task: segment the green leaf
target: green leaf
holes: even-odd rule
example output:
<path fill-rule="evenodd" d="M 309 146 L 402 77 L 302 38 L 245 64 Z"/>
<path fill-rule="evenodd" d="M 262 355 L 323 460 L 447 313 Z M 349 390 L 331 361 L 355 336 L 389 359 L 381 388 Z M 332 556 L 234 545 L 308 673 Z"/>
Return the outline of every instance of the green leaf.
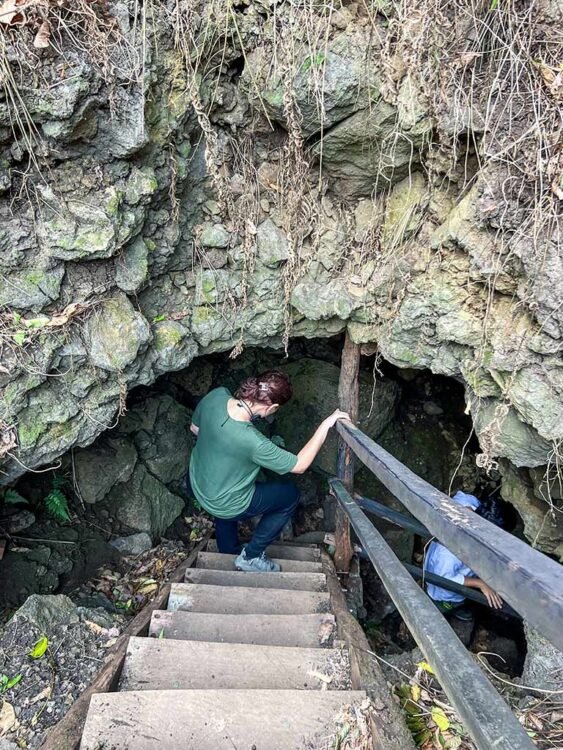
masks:
<path fill-rule="evenodd" d="M 9 678 L 5 675 L 0 675 L 0 692 L 3 693 L 9 690 L 19 683 L 23 675 L 19 674 L 13 678 Z"/>
<path fill-rule="evenodd" d="M 158 639 L 164 639 L 165 637 L 164 633 L 164 629 L 161 629 L 160 633 L 159 634 Z"/>
<path fill-rule="evenodd" d="M 8 489 L 5 493 L 3 498 L 4 504 L 28 504 L 28 501 L 23 497 L 16 491 L 12 489 Z"/>
<path fill-rule="evenodd" d="M 497 9 L 498 7 L 498 0 L 491 0 L 490 9 L 492 11 Z"/>
<path fill-rule="evenodd" d="M 417 666 L 432 675 L 434 675 L 434 672 L 431 666 L 425 661 L 420 661 L 422 662 L 418 662 L 416 666 Z"/>
<path fill-rule="evenodd" d="M 425 729 L 419 733 L 415 734 L 414 738 L 416 745 L 420 747 L 432 737 L 432 733 L 429 729 Z"/>
<path fill-rule="evenodd" d="M 44 503 L 50 515 L 58 521 L 63 522 L 70 520 L 70 516 L 67 499 L 60 489 L 53 489 L 44 499 Z"/>
<path fill-rule="evenodd" d="M 155 323 L 161 322 L 167 319 L 167 316 L 163 314 L 162 314 L 153 318 L 152 322 Z"/>
<path fill-rule="evenodd" d="M 42 658 L 46 652 L 49 644 L 48 638 L 44 634 L 36 643 L 28 654 L 31 658 L 38 659 Z"/>
<path fill-rule="evenodd" d="M 26 332 L 24 331 L 18 331 L 12 335 L 12 337 L 15 342 L 18 346 L 22 346 L 24 343 L 26 339 Z"/>
<path fill-rule="evenodd" d="M 50 320 L 50 318 L 46 316 L 42 316 L 37 318 L 29 319 L 22 321 L 25 326 L 29 329 L 36 329 L 43 328 Z"/>
<path fill-rule="evenodd" d="M 450 726 L 449 720 L 442 709 L 438 707 L 434 706 L 431 711 L 431 715 L 433 720 L 438 727 L 442 731 L 446 731 Z"/>

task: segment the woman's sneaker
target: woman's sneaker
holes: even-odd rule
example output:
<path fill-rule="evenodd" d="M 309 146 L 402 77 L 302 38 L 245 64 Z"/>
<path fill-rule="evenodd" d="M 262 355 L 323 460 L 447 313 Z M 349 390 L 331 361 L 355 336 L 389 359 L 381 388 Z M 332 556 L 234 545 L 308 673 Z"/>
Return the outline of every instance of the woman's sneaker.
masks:
<path fill-rule="evenodd" d="M 249 572 L 280 572 L 281 568 L 279 564 L 268 558 L 264 551 L 259 557 L 251 558 L 246 558 L 246 551 L 245 547 L 235 561 L 235 566 L 237 570 Z"/>

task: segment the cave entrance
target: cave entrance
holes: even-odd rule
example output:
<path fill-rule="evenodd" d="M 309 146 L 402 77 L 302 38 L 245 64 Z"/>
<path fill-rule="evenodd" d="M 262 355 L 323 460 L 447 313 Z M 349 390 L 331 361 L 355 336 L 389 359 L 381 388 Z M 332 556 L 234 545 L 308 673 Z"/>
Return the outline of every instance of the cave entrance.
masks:
<path fill-rule="evenodd" d="M 278 348 L 248 348 L 236 360 L 221 352 L 198 358 L 185 370 L 163 376 L 151 386 L 136 387 L 128 397 L 126 412 L 115 427 L 105 433 L 92 445 L 66 456 L 57 475 L 67 479 L 66 490 L 75 524 L 60 526 L 61 541 L 76 537 L 76 547 L 87 552 L 78 560 L 64 558 L 67 547 L 59 544 L 49 551 L 49 543 L 30 544 L 29 561 L 24 553 L 0 562 L 0 578 L 6 573 L 6 590 L 27 564 L 26 583 L 9 602 L 12 607 L 25 594 L 67 590 L 81 581 L 103 557 L 103 544 L 135 534 L 147 534 L 153 542 L 163 537 L 175 541 L 189 541 L 194 509 L 183 486 L 192 440 L 189 431 L 190 417 L 199 400 L 212 388 L 222 385 L 233 391 L 247 377 L 267 369 L 280 368 L 289 374 L 294 386 L 294 399 L 260 427 L 269 437 L 277 436 L 290 451 L 299 452 L 320 421 L 337 407 L 342 336 L 324 339 L 294 339 L 287 354 Z M 459 489 L 484 496 L 498 491 L 499 478 L 488 476 L 474 462 L 479 449 L 465 405 L 463 386 L 451 378 L 434 375 L 429 371 L 399 369 L 373 355 L 361 357 L 359 424 L 362 430 L 425 480 L 449 495 Z M 291 531 L 298 540 L 320 541 L 334 529 L 334 503 L 327 495 L 326 477 L 336 473 L 336 435 L 331 433 L 312 470 L 295 479 L 300 486 L 302 500 Z M 390 653 L 412 646 L 394 609 L 369 565 L 363 565 L 364 599 L 359 615 L 376 646 Z M 379 520 L 375 522 L 402 561 L 421 565 L 424 546 L 421 539 Z M 358 464 L 355 485 L 361 493 L 400 511 L 405 510 L 372 475 Z M 22 497 L 39 500 L 48 493 L 54 478 L 48 474 L 27 474 L 16 487 Z M 41 518 L 39 511 L 37 536 L 56 541 L 58 532 L 52 519 Z M 515 664 L 523 658 L 523 637 L 516 631 L 510 636 L 517 645 Z M 81 537 L 83 527 L 94 540 L 90 556 Z M 25 530 L 24 538 L 34 540 L 34 527 Z M 496 626 L 494 619 L 485 626 L 490 633 Z M 17 563 L 17 572 L 9 567 Z"/>
<path fill-rule="evenodd" d="M 486 473 L 478 467 L 475 458 L 480 448 L 466 409 L 463 386 L 454 379 L 434 374 L 427 370 L 400 369 L 372 355 L 361 357 L 359 425 L 361 429 L 417 474 L 448 495 L 461 489 L 482 499 L 500 494 L 500 476 Z M 234 361 L 224 354 L 215 354 L 196 360 L 184 371 L 167 375 L 145 393 L 138 388 L 133 397 L 143 400 L 149 392 L 165 393 L 191 411 L 210 389 L 222 385 L 234 391 L 245 378 L 270 368 L 281 368 L 292 378 L 295 398 L 259 428 L 294 452 L 298 452 L 322 419 L 336 407 L 343 337 L 313 340 L 297 339 L 292 341 L 287 354 L 277 349 L 250 348 Z M 327 494 L 326 477 L 336 473 L 336 438 L 333 433 L 319 455 L 312 470 L 294 480 L 300 485 L 302 501 L 294 520 L 292 532 L 299 541 L 319 542 L 334 529 L 334 502 Z M 392 659 L 413 649 L 415 644 L 370 564 L 361 563 L 363 602 L 357 612 L 376 648 Z M 525 641 L 521 622 L 497 617 L 483 607 L 474 607 L 475 619 L 470 626 L 452 620 L 452 624 L 468 647 L 476 651 L 491 651 L 499 654 L 500 659 L 491 658 L 492 665 L 512 675 L 520 674 L 525 654 Z M 402 561 L 422 567 L 427 541 L 380 519 L 371 517 Z M 355 488 L 364 495 L 405 513 L 404 508 L 369 471 L 356 463 Z M 508 510 L 510 528 L 514 528 L 518 517 Z"/>

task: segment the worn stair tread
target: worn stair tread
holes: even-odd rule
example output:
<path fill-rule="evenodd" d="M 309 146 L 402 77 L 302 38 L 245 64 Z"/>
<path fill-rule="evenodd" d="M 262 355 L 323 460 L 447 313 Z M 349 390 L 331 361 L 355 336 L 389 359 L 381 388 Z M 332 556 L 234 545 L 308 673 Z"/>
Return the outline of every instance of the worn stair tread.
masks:
<path fill-rule="evenodd" d="M 362 702 L 367 695 L 361 691 L 230 690 L 211 690 L 134 691 L 96 694 L 92 696 L 81 744 L 81 750 L 99 750 L 104 747 L 113 750 L 219 750 L 248 750 L 253 747 L 257 750 L 297 750 L 302 742 L 331 727 L 342 706 Z"/>
<path fill-rule="evenodd" d="M 220 615 L 195 612 L 157 610 L 153 613 L 148 634 L 156 638 L 182 639 L 214 642 L 282 646 L 290 646 L 306 648 L 325 647 L 331 645 L 336 633 L 336 625 L 334 615 L 330 613 L 295 615 L 248 615 L 226 614 Z"/>
<path fill-rule="evenodd" d="M 257 588 L 184 583 L 172 583 L 167 609 L 220 614 L 304 614 L 328 611 L 330 607 L 330 598 L 327 592 L 295 591 L 279 589 L 255 589 Z"/>
<path fill-rule="evenodd" d="M 131 637 L 129 642 L 118 690 L 227 689 L 285 689 L 316 690 L 329 688 L 333 690 L 347 690 L 350 686 L 350 672 L 347 651 L 339 649 L 302 648 L 162 639 Z"/>
<path fill-rule="evenodd" d="M 291 590 L 326 591 L 327 587 L 326 577 L 325 573 L 304 573 L 290 572 L 272 573 L 231 571 L 200 568 L 188 568 L 185 574 L 185 581 L 191 583 L 200 583 L 213 585 L 234 586 L 243 586 L 253 588 L 271 588 Z"/>
<path fill-rule="evenodd" d="M 196 563 L 196 567 L 200 568 L 222 570 L 235 570 L 235 562 L 236 556 L 210 552 L 199 552 Z M 319 573 L 323 571 L 321 562 L 316 562 L 273 558 L 281 567 L 281 572 L 315 572 Z"/>
<path fill-rule="evenodd" d="M 293 544 L 275 543 L 267 547 L 266 552 L 269 557 L 287 560 L 295 560 L 313 562 L 320 561 L 320 551 L 317 545 L 303 545 Z M 215 539 L 210 539 L 207 545 L 207 552 L 218 553 L 217 543 Z"/>

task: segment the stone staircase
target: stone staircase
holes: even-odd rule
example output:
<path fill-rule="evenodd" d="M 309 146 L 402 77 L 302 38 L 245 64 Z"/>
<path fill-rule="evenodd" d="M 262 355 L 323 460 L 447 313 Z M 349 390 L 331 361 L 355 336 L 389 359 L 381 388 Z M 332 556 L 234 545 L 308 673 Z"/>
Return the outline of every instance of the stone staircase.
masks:
<path fill-rule="evenodd" d="M 353 690 L 347 644 L 336 640 L 336 622 L 327 584 L 327 563 L 316 546 L 274 545 L 267 552 L 282 565 L 281 573 L 247 573 L 234 570 L 234 557 L 218 553 L 211 547 L 198 555 L 196 567 L 187 569 L 184 583 L 172 584 L 167 610 L 153 612 L 148 638 L 130 638 L 117 692 L 93 695 L 81 742 L 81 750 L 240 750 L 286 750 L 314 748 L 315 738 L 332 735 L 335 718 L 344 706 L 361 704 L 367 696 L 363 690 Z"/>

